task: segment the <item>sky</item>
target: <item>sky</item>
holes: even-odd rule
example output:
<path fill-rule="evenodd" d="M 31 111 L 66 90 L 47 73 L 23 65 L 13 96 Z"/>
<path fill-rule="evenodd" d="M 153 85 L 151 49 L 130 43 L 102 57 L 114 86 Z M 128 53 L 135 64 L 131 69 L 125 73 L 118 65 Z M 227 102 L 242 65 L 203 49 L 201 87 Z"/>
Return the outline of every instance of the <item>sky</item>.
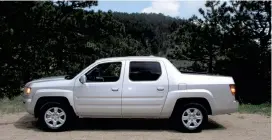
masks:
<path fill-rule="evenodd" d="M 98 0 L 98 6 L 90 8 L 95 10 L 95 11 L 99 10 L 106 11 L 110 10 L 119 12 L 136 13 L 161 13 L 172 17 L 189 18 L 193 15 L 201 16 L 198 11 L 199 8 L 204 8 L 205 2 L 204 0 L 188 0 L 186 1 L 176 0 L 128 0 Z"/>

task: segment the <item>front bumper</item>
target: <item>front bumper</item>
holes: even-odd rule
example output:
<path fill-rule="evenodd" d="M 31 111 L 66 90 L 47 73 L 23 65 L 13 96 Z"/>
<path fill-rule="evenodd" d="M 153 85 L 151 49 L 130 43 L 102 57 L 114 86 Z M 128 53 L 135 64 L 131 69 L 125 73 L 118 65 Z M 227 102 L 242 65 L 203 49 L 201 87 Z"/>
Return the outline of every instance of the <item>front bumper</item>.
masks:
<path fill-rule="evenodd" d="M 26 110 L 29 114 L 34 115 L 34 107 L 31 101 L 33 100 L 30 98 L 25 98 L 24 96 L 23 103 Z"/>

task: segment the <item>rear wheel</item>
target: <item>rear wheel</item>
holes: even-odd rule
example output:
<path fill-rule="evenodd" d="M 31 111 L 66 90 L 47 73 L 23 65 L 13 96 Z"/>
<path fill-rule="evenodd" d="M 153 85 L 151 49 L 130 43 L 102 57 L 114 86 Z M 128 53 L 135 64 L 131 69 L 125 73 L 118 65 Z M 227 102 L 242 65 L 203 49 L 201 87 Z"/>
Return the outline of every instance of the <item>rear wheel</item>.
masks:
<path fill-rule="evenodd" d="M 62 104 L 58 103 L 46 103 L 45 105 L 41 107 L 40 113 L 38 119 L 38 121 L 42 129 L 49 131 L 60 131 L 68 129 L 70 125 L 73 115 L 70 108 Z"/>
<path fill-rule="evenodd" d="M 200 132 L 207 121 L 208 119 L 207 111 L 206 110 L 201 104 L 194 103 L 190 103 L 183 106 L 176 111 L 173 117 L 173 124 L 176 130 L 184 132 Z"/>

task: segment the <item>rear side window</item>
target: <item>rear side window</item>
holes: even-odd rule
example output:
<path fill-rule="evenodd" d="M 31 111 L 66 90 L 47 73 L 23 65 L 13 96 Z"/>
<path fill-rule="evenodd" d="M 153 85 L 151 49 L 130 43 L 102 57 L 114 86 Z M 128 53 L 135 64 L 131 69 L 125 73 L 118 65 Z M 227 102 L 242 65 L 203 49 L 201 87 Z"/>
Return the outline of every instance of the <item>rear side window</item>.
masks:
<path fill-rule="evenodd" d="M 130 66 L 129 77 L 131 81 L 156 81 L 161 75 L 161 67 L 159 62 L 155 62 L 137 61 L 132 61 L 131 63 L 130 61 Z"/>

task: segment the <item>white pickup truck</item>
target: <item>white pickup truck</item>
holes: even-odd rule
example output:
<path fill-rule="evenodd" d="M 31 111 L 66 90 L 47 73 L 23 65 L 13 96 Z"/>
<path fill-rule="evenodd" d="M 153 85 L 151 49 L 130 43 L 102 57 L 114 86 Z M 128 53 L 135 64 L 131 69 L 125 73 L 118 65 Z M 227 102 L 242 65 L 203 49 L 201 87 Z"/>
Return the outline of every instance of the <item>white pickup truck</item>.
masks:
<path fill-rule="evenodd" d="M 235 100 L 235 88 L 233 79 L 229 77 L 194 74 L 187 74 L 179 72 L 173 64 L 165 58 L 150 56 L 141 56 L 139 57 L 122 57 L 101 59 L 96 61 L 75 76 L 53 77 L 39 79 L 26 83 L 24 90 L 24 103 L 27 111 L 36 117 L 45 130 L 57 131 L 67 129 L 75 117 L 86 118 L 169 118 L 177 130 L 181 131 L 198 132 L 202 130 L 203 126 L 208 121 L 208 115 L 227 114 L 236 112 L 239 103 Z"/>

